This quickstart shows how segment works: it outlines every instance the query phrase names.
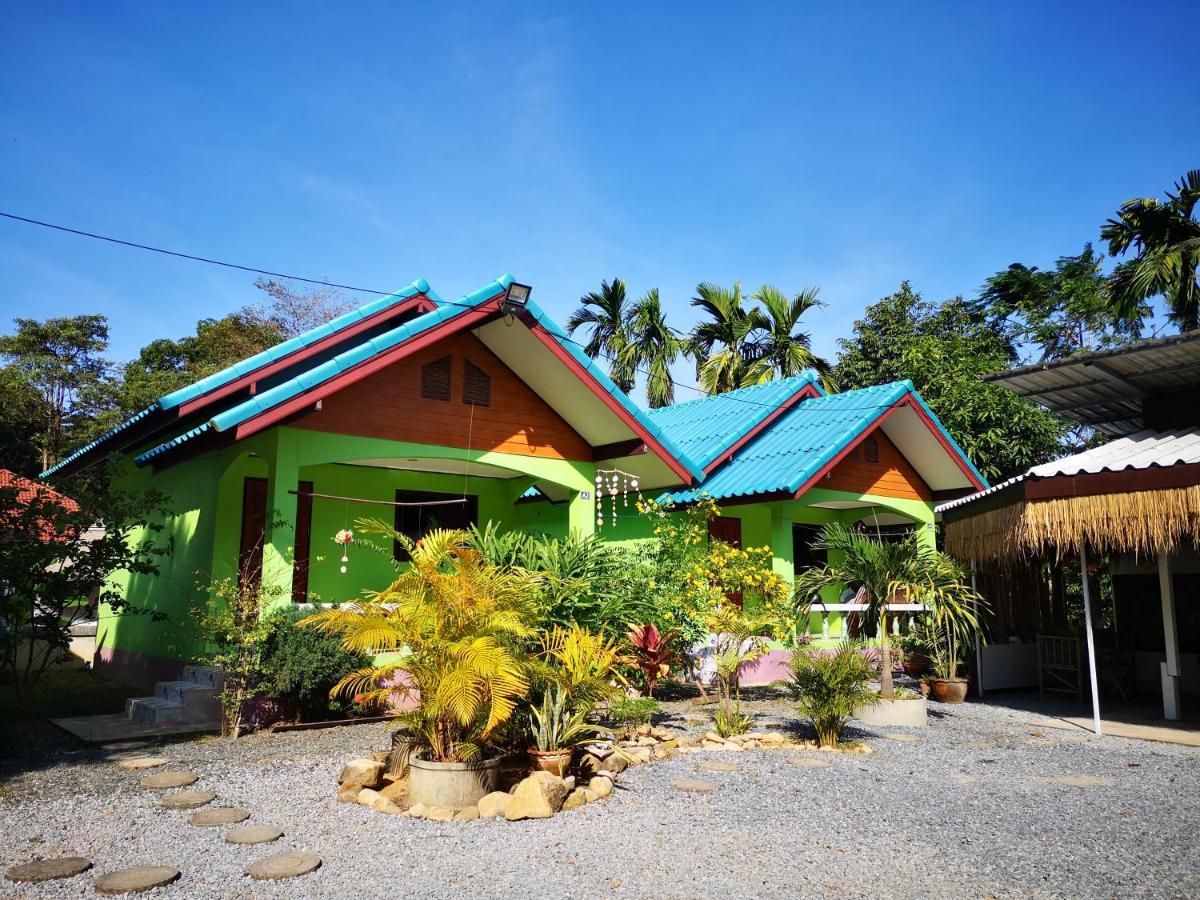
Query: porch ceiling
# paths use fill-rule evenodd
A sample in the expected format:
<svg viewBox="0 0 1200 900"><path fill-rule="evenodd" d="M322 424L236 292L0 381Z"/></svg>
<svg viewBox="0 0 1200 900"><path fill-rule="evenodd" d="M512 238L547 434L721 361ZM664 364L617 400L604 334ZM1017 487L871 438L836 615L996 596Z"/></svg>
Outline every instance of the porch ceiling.
<svg viewBox="0 0 1200 900"><path fill-rule="evenodd" d="M504 479L511 479L527 476L527 473L473 461L469 463L464 460L437 458L392 457L352 460L342 464L362 467L381 468L444 474L468 474L473 477L484 477Z"/></svg>

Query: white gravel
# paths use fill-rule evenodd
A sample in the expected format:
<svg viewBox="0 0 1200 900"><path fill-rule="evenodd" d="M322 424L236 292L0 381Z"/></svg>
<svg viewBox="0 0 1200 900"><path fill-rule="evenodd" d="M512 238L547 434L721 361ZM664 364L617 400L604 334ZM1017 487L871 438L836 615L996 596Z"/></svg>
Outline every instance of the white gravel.
<svg viewBox="0 0 1200 900"><path fill-rule="evenodd" d="M210 738L164 746L173 763L202 775L194 788L218 791L217 804L252 809L248 824L276 825L286 835L270 845L239 847L224 843L224 829L189 827L188 813L159 808L160 793L138 789L139 773L122 772L96 752L67 744L38 756L0 760L0 863L3 869L39 856L82 854L96 862L91 873L32 887L0 881L0 896L89 897L99 874L134 865L171 865L183 870L179 883L140 896L207 897L712 897L881 896L894 897L1038 897L1200 896L1200 749L1037 729L1021 708L973 704L939 708L917 743L901 743L869 731L859 732L875 752L870 756L828 754L828 769L790 764L791 750L693 754L627 771L612 798L548 821L438 824L385 815L334 801L334 776L347 759L387 745L387 732L380 724L249 737L234 744ZM314 873L286 882L253 882L243 874L247 863L287 849L317 853L324 865ZM752 703L762 722L794 725L783 702ZM669 783L694 776L719 784L711 795L684 795ZM682 704L668 706L675 723L703 729L704 713ZM738 772L696 772L699 761L735 761ZM1099 783L1082 787L1046 779L1090 775Z"/></svg>

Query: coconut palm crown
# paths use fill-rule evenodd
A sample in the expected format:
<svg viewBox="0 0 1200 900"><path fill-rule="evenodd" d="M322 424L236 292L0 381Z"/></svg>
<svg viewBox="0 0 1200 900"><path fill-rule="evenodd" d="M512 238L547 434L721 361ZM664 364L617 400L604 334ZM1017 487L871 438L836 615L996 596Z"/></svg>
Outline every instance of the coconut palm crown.
<svg viewBox="0 0 1200 900"><path fill-rule="evenodd" d="M567 333L573 336L576 330L583 328L588 330L588 340L583 346L584 352L593 359L602 358L608 360L610 377L621 390L629 394L634 388L637 373L624 358L629 344L631 311L627 301L626 285L622 279L616 277L610 282L602 281L600 292L589 292L581 297L581 304L570 317L567 324Z"/></svg>

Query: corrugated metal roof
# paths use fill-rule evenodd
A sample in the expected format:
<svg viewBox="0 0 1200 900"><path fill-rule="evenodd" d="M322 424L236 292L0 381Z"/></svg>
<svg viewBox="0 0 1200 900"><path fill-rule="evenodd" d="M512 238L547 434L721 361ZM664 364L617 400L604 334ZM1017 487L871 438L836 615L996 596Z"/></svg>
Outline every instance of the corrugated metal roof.
<svg viewBox="0 0 1200 900"><path fill-rule="evenodd" d="M86 454L96 449L103 444L149 416L160 409L159 400L145 408L91 442L82 447L42 473L37 477L45 478L53 475Z"/></svg>
<svg viewBox="0 0 1200 900"><path fill-rule="evenodd" d="M784 491L795 492L842 449L870 426L890 407L913 390L911 382L903 381L804 400L694 489L670 493L664 496L677 503L693 502L704 495L716 500Z"/></svg>
<svg viewBox="0 0 1200 900"><path fill-rule="evenodd" d="M1200 463L1200 428L1160 432L1145 430L1060 459L1033 467L1028 471L983 491L954 500L936 507L936 512L957 508L1027 480L1066 476L1166 467L1175 465Z"/></svg>
<svg viewBox="0 0 1200 900"><path fill-rule="evenodd" d="M809 384L820 390L815 373L806 372L799 375L651 410L646 414L683 450L702 466L707 466L762 422L798 391Z"/></svg>
<svg viewBox="0 0 1200 900"><path fill-rule="evenodd" d="M1122 347L1024 367L986 377L985 381L998 384L1045 407L1108 435L1119 436L1137 433L1145 428L1141 402L1145 396L1200 387L1200 334L1199 330L1159 339L1139 342Z"/></svg>

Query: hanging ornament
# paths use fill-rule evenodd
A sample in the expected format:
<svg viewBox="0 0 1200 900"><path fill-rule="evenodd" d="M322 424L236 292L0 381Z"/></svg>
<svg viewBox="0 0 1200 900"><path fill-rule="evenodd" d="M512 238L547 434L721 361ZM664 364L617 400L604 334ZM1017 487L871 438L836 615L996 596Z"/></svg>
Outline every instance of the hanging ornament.
<svg viewBox="0 0 1200 900"><path fill-rule="evenodd" d="M342 547L342 551L340 571L343 575L347 572L348 554L348 547L353 541L353 532L349 529L342 529L335 535L333 539L335 543Z"/></svg>
<svg viewBox="0 0 1200 900"><path fill-rule="evenodd" d="M621 470L598 470L595 477L598 527L604 527L606 515L605 505L606 499L608 504L607 514L611 524L614 528L617 522L618 494L621 499L621 505L628 508L629 492L637 493L640 501L639 480L635 477Z"/></svg>

